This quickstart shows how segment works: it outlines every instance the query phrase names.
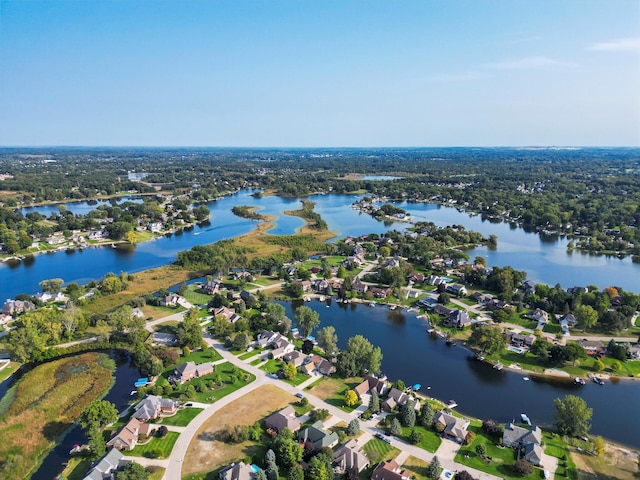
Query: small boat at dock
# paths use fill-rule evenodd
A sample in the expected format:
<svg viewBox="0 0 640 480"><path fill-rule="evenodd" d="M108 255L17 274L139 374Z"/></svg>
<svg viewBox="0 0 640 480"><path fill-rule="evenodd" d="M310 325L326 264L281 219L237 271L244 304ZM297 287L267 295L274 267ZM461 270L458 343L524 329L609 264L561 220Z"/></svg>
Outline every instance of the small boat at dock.
<svg viewBox="0 0 640 480"><path fill-rule="evenodd" d="M492 367L495 369L499 371L501 371L504 367L504 365L499 362L498 362Z"/></svg>
<svg viewBox="0 0 640 480"><path fill-rule="evenodd" d="M138 388L139 387L145 386L149 383L149 379L146 377L142 377L144 378L138 378L134 384L134 387Z"/></svg>
<svg viewBox="0 0 640 480"><path fill-rule="evenodd" d="M593 380L593 382L597 384L602 386L605 383L603 379L599 377L595 377L594 375Z"/></svg>
<svg viewBox="0 0 640 480"><path fill-rule="evenodd" d="M585 379L584 379L580 377L576 377L574 380L574 383L580 385L585 385L586 383Z"/></svg>
<svg viewBox="0 0 640 480"><path fill-rule="evenodd" d="M524 413L520 414L522 422L530 426L532 425L530 420L528 416Z"/></svg>

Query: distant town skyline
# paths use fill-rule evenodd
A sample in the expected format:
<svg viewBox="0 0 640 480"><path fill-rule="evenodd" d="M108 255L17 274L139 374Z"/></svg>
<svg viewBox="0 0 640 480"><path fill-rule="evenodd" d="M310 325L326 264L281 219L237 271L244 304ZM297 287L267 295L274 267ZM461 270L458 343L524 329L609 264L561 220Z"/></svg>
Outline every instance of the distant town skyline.
<svg viewBox="0 0 640 480"><path fill-rule="evenodd" d="M395 2L338 0L317 2L283 1L238 1L0 0L0 146L205 146L238 147L572 146L640 146L640 3L636 0L603 1L421 0Z"/></svg>

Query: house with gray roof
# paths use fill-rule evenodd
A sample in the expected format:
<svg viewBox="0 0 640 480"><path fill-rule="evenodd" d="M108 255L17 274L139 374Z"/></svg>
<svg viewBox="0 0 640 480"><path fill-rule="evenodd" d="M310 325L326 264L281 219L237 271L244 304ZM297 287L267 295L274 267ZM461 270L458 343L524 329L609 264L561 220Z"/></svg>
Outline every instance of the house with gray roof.
<svg viewBox="0 0 640 480"><path fill-rule="evenodd" d="M295 411L291 405L273 414L265 419L265 424L268 429L272 429L277 433L281 432L282 430L286 428L293 432L299 430L301 425L299 420L296 415Z"/></svg>
<svg viewBox="0 0 640 480"><path fill-rule="evenodd" d="M177 403L173 400L154 395L148 395L136 405L132 416L137 419L144 422L157 418L161 415L173 415L177 410Z"/></svg>
<svg viewBox="0 0 640 480"><path fill-rule="evenodd" d="M362 472L368 465L368 458L360 446L357 439L352 439L335 452L333 464L334 468L340 472L345 472L350 469L357 469L358 472Z"/></svg>
<svg viewBox="0 0 640 480"><path fill-rule="evenodd" d="M410 397L406 393L395 388L392 388L389 393L386 399L382 404L382 408L389 411L393 410L397 406L403 405L408 401Z"/></svg>
<svg viewBox="0 0 640 480"><path fill-rule="evenodd" d="M219 476L220 480L252 480L256 473L251 465L248 465L243 462L239 462L237 463L233 463L229 465L220 471Z"/></svg>
<svg viewBox="0 0 640 480"><path fill-rule="evenodd" d="M298 436L298 442L304 444L307 448L311 447L312 449L319 450L324 447L332 448L334 446L338 443L338 436L336 432L329 433L324 431L324 427L321 421L319 421L299 431Z"/></svg>
<svg viewBox="0 0 640 480"><path fill-rule="evenodd" d="M524 458L535 465L540 465L542 460L543 450L541 446L542 442L542 430L537 426L531 429L524 428L510 423L505 425L502 443L506 446L512 447L518 451L518 456Z"/></svg>
<svg viewBox="0 0 640 480"><path fill-rule="evenodd" d="M125 456L116 448L112 448L109 452L98 461L93 468L91 468L83 480L98 480L111 479L113 474L119 467Z"/></svg>

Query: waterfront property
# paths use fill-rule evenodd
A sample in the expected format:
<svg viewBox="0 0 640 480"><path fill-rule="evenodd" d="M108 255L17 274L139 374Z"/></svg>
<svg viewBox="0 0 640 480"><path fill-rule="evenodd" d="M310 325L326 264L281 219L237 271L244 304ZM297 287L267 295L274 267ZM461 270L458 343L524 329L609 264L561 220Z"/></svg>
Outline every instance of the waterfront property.
<svg viewBox="0 0 640 480"><path fill-rule="evenodd" d="M119 467L123 464L124 456L118 449L113 448L97 462L93 468L91 468L83 480L103 480L106 478L112 478L113 473L117 471Z"/></svg>
<svg viewBox="0 0 640 480"><path fill-rule="evenodd" d="M459 443L465 443L469 433L468 430L470 421L462 418L456 417L441 410L435 416L433 420L434 426L439 430L441 430L444 436L453 440Z"/></svg>
<svg viewBox="0 0 640 480"><path fill-rule="evenodd" d="M143 422L158 418L161 415L173 415L177 411L178 405L174 400L164 398L154 395L148 395L136 405L134 409L133 417Z"/></svg>

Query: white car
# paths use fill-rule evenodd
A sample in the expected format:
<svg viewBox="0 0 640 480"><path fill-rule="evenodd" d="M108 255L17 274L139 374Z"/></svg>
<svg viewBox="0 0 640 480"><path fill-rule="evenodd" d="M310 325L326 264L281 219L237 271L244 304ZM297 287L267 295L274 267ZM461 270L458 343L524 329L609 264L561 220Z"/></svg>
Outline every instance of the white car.
<svg viewBox="0 0 640 480"><path fill-rule="evenodd" d="M550 477L550 472L548 470L544 470L543 473L543 478L545 479L549 479Z"/></svg>

